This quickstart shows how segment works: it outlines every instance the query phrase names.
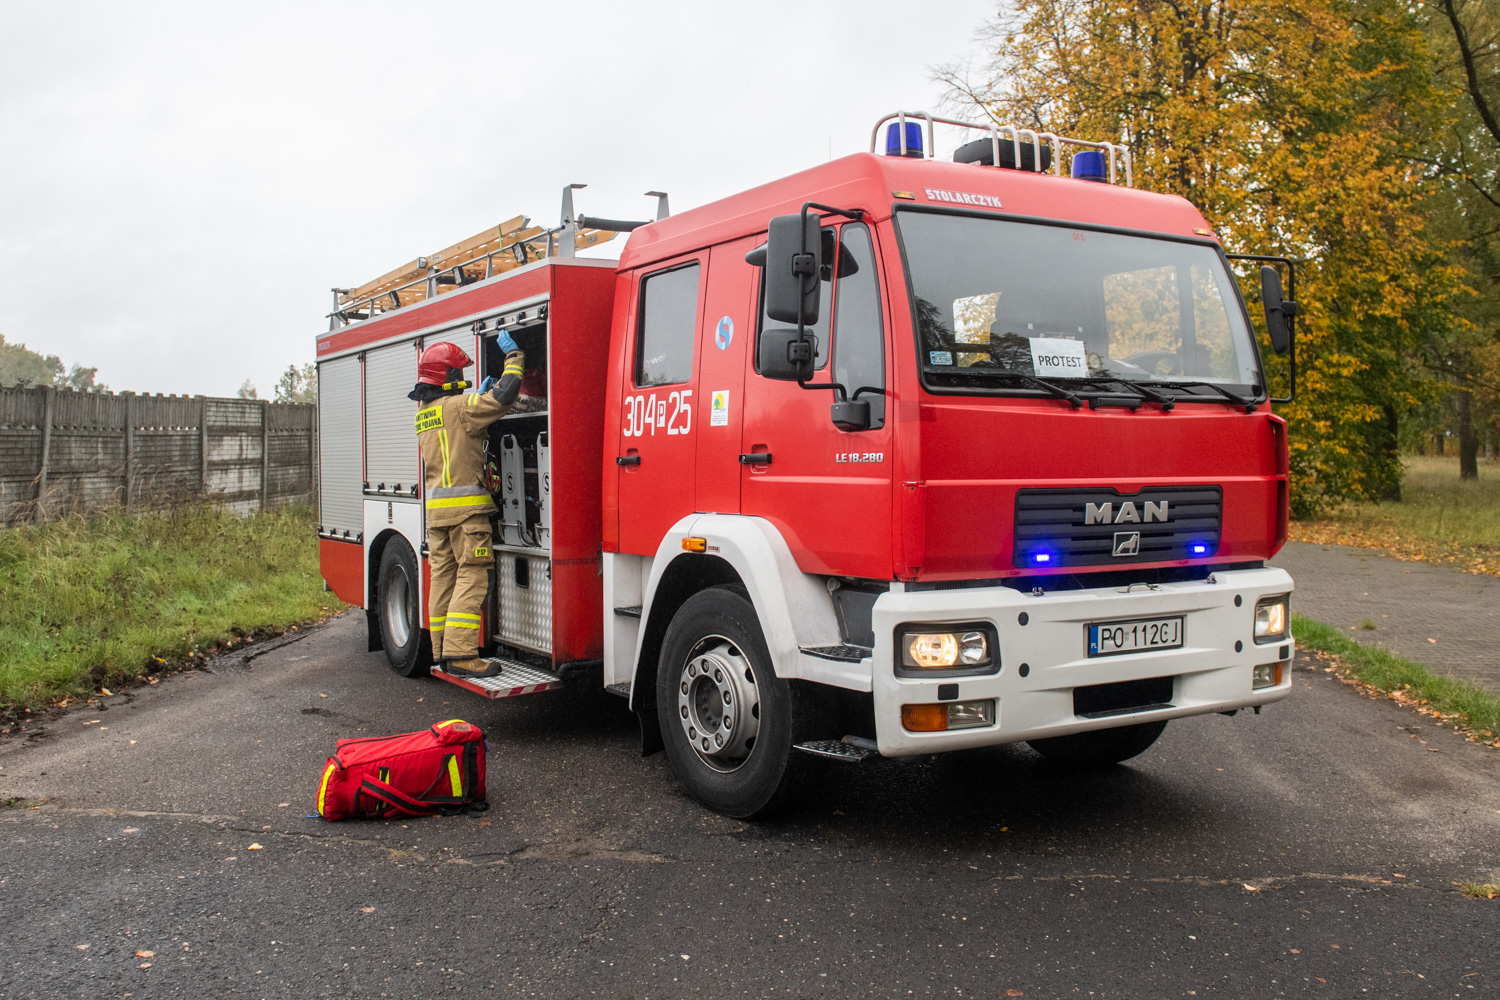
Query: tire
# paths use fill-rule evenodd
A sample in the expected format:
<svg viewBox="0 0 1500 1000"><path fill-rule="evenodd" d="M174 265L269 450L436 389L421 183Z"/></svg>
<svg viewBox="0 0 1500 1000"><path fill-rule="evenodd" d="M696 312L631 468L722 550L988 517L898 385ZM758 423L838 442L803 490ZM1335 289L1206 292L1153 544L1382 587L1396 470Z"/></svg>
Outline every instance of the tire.
<svg viewBox="0 0 1500 1000"><path fill-rule="evenodd" d="M665 636L657 673L656 696L659 723L670 767L680 784L704 806L724 815L740 819L764 819L791 804L809 772L811 759L790 749L810 728L810 706L797 697L786 679L776 676L754 607L738 588L719 587L700 592L686 601L673 617Z"/></svg>
<svg viewBox="0 0 1500 1000"><path fill-rule="evenodd" d="M1069 735L1028 741L1028 745L1053 763L1073 767L1100 767L1119 763L1139 755L1151 746L1166 728L1167 720L1129 726L1083 732Z"/></svg>
<svg viewBox="0 0 1500 1000"><path fill-rule="evenodd" d="M422 621L418 585L420 578L416 558L410 547L402 538L392 538L385 546L380 563L376 604L384 649L391 669L401 676L416 677L427 675L431 664L430 634L420 625Z"/></svg>

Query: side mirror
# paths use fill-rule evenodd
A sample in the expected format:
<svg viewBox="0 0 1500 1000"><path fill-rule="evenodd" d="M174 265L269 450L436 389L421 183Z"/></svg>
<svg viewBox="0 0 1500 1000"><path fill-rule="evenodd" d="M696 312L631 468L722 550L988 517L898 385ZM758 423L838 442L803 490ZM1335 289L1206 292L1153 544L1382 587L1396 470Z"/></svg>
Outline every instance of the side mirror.
<svg viewBox="0 0 1500 1000"><path fill-rule="evenodd" d="M770 379L803 382L812 378L815 371L815 350L817 338L809 331L800 338L797 329L783 328L767 328L762 331L759 339L756 366L762 376Z"/></svg>
<svg viewBox="0 0 1500 1000"><path fill-rule="evenodd" d="M871 423L870 403L865 400L840 400L831 405L831 421L839 430L847 432L869 430Z"/></svg>
<svg viewBox="0 0 1500 1000"><path fill-rule="evenodd" d="M770 221L766 254L765 287L766 313L771 320L781 323L810 325L817 323L819 312L822 251L821 220L814 214L777 216Z"/></svg>
<svg viewBox="0 0 1500 1000"><path fill-rule="evenodd" d="M1297 305L1295 301L1283 298L1283 288L1279 272L1271 265L1262 265L1261 270L1261 289L1263 306L1269 335L1273 349L1277 355L1286 355L1290 349L1292 332L1291 317L1296 315Z"/></svg>

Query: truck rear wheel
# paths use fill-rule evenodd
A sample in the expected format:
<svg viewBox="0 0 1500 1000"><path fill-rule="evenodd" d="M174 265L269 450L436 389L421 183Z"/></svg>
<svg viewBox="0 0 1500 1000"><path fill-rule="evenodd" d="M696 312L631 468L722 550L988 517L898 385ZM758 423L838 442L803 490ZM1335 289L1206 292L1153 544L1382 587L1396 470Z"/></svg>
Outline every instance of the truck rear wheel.
<svg viewBox="0 0 1500 1000"><path fill-rule="evenodd" d="M403 539L393 538L385 545L378 573L377 604L384 650L391 668L402 676L415 677L427 674L431 661L430 635L422 626L421 609L419 605L419 573L416 558L409 545Z"/></svg>
<svg viewBox="0 0 1500 1000"><path fill-rule="evenodd" d="M1091 767L1115 764L1137 756L1151 746L1166 728L1167 720L1079 733L1063 736L1028 741L1029 746L1052 762L1075 767Z"/></svg>
<svg viewBox="0 0 1500 1000"><path fill-rule="evenodd" d="M791 752L798 714L795 694L786 680L775 674L755 609L737 588L718 587L695 594L675 613L665 637L657 675L657 713L668 759L675 777L699 802L719 813L741 819L764 818L789 804L808 769L802 755Z"/></svg>

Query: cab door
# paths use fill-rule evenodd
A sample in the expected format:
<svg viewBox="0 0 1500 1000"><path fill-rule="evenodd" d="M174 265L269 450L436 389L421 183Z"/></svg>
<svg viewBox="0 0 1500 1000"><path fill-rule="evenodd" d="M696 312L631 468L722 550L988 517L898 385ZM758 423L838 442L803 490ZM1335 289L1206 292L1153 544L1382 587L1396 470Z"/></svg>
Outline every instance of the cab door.
<svg viewBox="0 0 1500 1000"><path fill-rule="evenodd" d="M620 423L617 457L619 552L654 556L661 539L675 522L695 509L696 442L700 427L694 411L698 400L697 335L702 323L702 287L707 273L707 253L698 253L655 267L642 275L635 296L634 333L625 357L626 369L621 380Z"/></svg>
<svg viewBox="0 0 1500 1000"><path fill-rule="evenodd" d="M739 460L745 404L744 395L747 343L755 339L758 269L746 262L745 255L759 244L759 239L749 238L713 247L709 255L709 270L699 342L699 387L696 421L697 471L696 511L715 513L739 513L740 507L741 465Z"/></svg>
<svg viewBox="0 0 1500 1000"><path fill-rule="evenodd" d="M766 518L779 528L802 571L878 579L889 578L891 564L891 504L892 434L888 418L886 320L873 234L863 223L846 223L833 232L831 263L825 268L817 337L831 341L817 350L818 370L805 388L795 383L767 379L754 370L755 348L747 348L744 427L742 437L741 511ZM843 385L851 397L860 388L867 389L858 398L871 402L871 428L847 433L836 428L830 418L834 381ZM758 306L757 334L767 325L762 306Z"/></svg>

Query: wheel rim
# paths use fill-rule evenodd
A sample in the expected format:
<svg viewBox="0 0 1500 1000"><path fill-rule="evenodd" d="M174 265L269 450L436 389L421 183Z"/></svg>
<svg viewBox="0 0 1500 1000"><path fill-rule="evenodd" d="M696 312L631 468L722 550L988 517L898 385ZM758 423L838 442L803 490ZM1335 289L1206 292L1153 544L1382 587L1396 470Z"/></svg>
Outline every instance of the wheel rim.
<svg viewBox="0 0 1500 1000"><path fill-rule="evenodd" d="M404 567L397 566L393 569L386 582L384 589L384 613L383 617L393 645L398 648L403 648L407 645L412 633L410 602L411 587Z"/></svg>
<svg viewBox="0 0 1500 1000"><path fill-rule="evenodd" d="M720 772L731 772L744 765L753 751L760 728L759 696L753 666L737 644L722 636L712 635L697 642L680 667L677 680L677 719L690 747L705 765Z"/></svg>

